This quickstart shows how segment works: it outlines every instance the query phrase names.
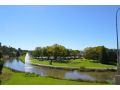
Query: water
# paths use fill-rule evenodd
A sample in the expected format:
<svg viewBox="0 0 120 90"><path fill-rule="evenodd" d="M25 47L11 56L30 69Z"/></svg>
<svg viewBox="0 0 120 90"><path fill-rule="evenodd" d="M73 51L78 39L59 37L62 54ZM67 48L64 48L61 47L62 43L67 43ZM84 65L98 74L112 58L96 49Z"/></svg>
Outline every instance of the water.
<svg viewBox="0 0 120 90"><path fill-rule="evenodd" d="M15 70L22 71L24 72L25 71L24 68L25 67L24 63L17 59L8 59L10 60L6 60L6 63L5 61L4 66L8 67Z"/></svg>
<svg viewBox="0 0 120 90"><path fill-rule="evenodd" d="M17 59L11 59L6 61L4 65L6 67L8 67L12 69L20 71L33 73L37 74L41 76L48 76L56 78L65 79L72 79L76 80L80 79L85 80L96 81L94 80L101 81L105 81L114 82L115 74L115 72L82 72L75 70L76 71L64 70L54 69L45 67L35 66L30 64L30 56L28 52L25 57L25 64L19 60Z"/></svg>
<svg viewBox="0 0 120 90"><path fill-rule="evenodd" d="M75 80L83 78L81 79L85 80L95 81L97 79L94 77L89 76L91 75L85 75L87 74L78 73L77 71L71 72L72 71L68 72L65 74L65 78L68 79L77 79Z"/></svg>

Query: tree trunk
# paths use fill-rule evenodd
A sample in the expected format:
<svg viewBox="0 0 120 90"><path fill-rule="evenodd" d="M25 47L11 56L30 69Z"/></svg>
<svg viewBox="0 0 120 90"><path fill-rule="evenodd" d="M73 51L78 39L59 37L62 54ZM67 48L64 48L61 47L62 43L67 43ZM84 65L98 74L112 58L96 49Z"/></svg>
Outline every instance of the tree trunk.
<svg viewBox="0 0 120 90"><path fill-rule="evenodd" d="M3 63L0 63L0 74L2 74Z"/></svg>
<svg viewBox="0 0 120 90"><path fill-rule="evenodd" d="M47 60L51 59L50 58L50 56L48 56Z"/></svg>
<svg viewBox="0 0 120 90"><path fill-rule="evenodd" d="M52 65L52 58L50 61L50 65Z"/></svg>
<svg viewBox="0 0 120 90"><path fill-rule="evenodd" d="M54 59L57 60L57 56L55 56Z"/></svg>
<svg viewBox="0 0 120 90"><path fill-rule="evenodd" d="M74 59L75 61L75 57L74 55Z"/></svg>

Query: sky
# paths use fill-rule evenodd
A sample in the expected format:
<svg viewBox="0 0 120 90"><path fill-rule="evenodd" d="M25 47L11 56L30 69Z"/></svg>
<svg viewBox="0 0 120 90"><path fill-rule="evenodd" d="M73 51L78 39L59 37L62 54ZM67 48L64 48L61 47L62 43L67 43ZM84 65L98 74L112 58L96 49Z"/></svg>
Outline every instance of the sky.
<svg viewBox="0 0 120 90"><path fill-rule="evenodd" d="M115 17L116 11L120 6L83 6L85 5L75 6L47 6L41 5L39 6L0 6L0 42L4 45L11 46L17 48L32 50L34 50L36 46L37 47L41 46L42 47L50 45L57 44L63 45L67 48L82 50L87 47L91 47L104 45L108 48L116 48L116 34L115 29L116 31L115 22ZM118 24L120 19L118 16ZM117 14L120 16L120 13Z"/></svg>

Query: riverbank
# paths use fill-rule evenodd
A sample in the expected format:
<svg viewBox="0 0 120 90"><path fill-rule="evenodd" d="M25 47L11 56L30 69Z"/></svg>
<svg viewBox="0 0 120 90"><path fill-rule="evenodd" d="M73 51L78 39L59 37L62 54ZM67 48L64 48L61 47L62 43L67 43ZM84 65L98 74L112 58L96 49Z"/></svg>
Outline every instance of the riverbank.
<svg viewBox="0 0 120 90"><path fill-rule="evenodd" d="M70 67L75 68L83 68L81 69L86 68L99 69L114 69L117 67L114 65L109 65L98 63L85 59L80 59L72 60L68 60L70 61L66 63L60 62L53 62L53 64L51 65L49 65L49 61L43 60L44 61L40 60L39 60L31 58L31 63L33 64L46 65L55 67L59 66L57 67L65 67L72 68Z"/></svg>
<svg viewBox="0 0 120 90"><path fill-rule="evenodd" d="M89 60L83 59L70 60L68 63L63 63L55 62L54 61L52 65L49 65L49 62L45 60L43 61L42 61L35 59L31 58L31 64L38 66L49 68L57 69L72 70L87 71L87 72L90 71L96 71L100 72L107 71L111 71L116 72L117 69L115 65L109 65L98 63L93 62ZM19 59L23 62L25 62L25 56L20 56Z"/></svg>
<svg viewBox="0 0 120 90"><path fill-rule="evenodd" d="M76 70L84 72L105 72L109 71L112 72L116 72L118 70L115 68L89 68L91 67L87 68L84 68L74 67L60 66L53 66L49 65L37 64L33 64L31 65L38 66L48 68L55 69L64 70L68 70L72 71Z"/></svg>
<svg viewBox="0 0 120 90"><path fill-rule="evenodd" d="M23 55L19 57L19 61L20 59L24 64L25 62L25 55Z"/></svg>
<svg viewBox="0 0 120 90"><path fill-rule="evenodd" d="M4 85L109 85L112 83L101 82L103 83L97 82L93 82L89 81L89 82L77 80L78 81L70 80L65 80L53 78L47 77L42 77L35 74L31 74L27 73L27 74L22 72L18 72L7 68L3 68L3 72L2 75L0 75L1 84Z"/></svg>

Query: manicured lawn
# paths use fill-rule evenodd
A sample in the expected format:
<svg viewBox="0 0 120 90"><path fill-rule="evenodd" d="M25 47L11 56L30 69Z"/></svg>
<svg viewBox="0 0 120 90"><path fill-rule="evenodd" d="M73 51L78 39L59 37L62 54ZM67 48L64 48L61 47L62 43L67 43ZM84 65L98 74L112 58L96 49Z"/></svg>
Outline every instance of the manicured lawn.
<svg viewBox="0 0 120 90"><path fill-rule="evenodd" d="M16 72L6 68L4 68L3 71L3 73L0 77L0 78L2 82L1 84L6 85L94 85L99 84L97 85L105 84L109 84L107 83L103 83L89 82L72 81L70 80L63 80L47 77L43 77L33 74L27 74L20 72Z"/></svg>
<svg viewBox="0 0 120 90"><path fill-rule="evenodd" d="M18 58L23 62L25 63L25 55L21 56Z"/></svg>
<svg viewBox="0 0 120 90"><path fill-rule="evenodd" d="M75 60L71 60L67 63L53 62L52 66L62 66L75 67L80 67L85 68L83 67L90 68L116 68L116 66L114 65L109 65L98 63L85 59L77 59ZM38 64L49 65L49 61L45 60L41 61L43 60L39 60L31 58L31 63L34 64ZM25 62L25 56L20 56L19 59L24 62Z"/></svg>
<svg viewBox="0 0 120 90"><path fill-rule="evenodd" d="M71 60L67 63L63 63L53 62L53 64L51 65L56 66L62 66L75 67L81 67L84 68L82 67L95 68L113 68L117 67L113 65L109 65L98 63L96 63L92 61L85 59L77 59L75 60ZM31 63L36 64L40 64L49 65L49 62L45 60L43 61L31 58Z"/></svg>
<svg viewBox="0 0 120 90"><path fill-rule="evenodd" d="M3 72L1 76L0 74L0 80L2 81L1 84L6 85L94 85L98 84L99 85L108 84L106 85L110 84L112 83L105 83L91 82L83 81L77 80L79 81L65 80L57 79L49 77L43 77L33 74L28 74L20 72L16 72L12 70L5 68L3 68ZM77 59L79 60L72 60L68 63L61 63L53 62L53 65L56 66L62 66L77 67L84 67L84 66L88 67L86 66L91 67L108 67L106 68L115 67L111 65L109 66L110 65L105 65L91 62L91 61L86 60L82 59L84 60ZM49 62L47 61L39 61L35 59L31 59L32 64L33 63L49 65ZM25 59L24 56L21 56L20 59L24 62Z"/></svg>

